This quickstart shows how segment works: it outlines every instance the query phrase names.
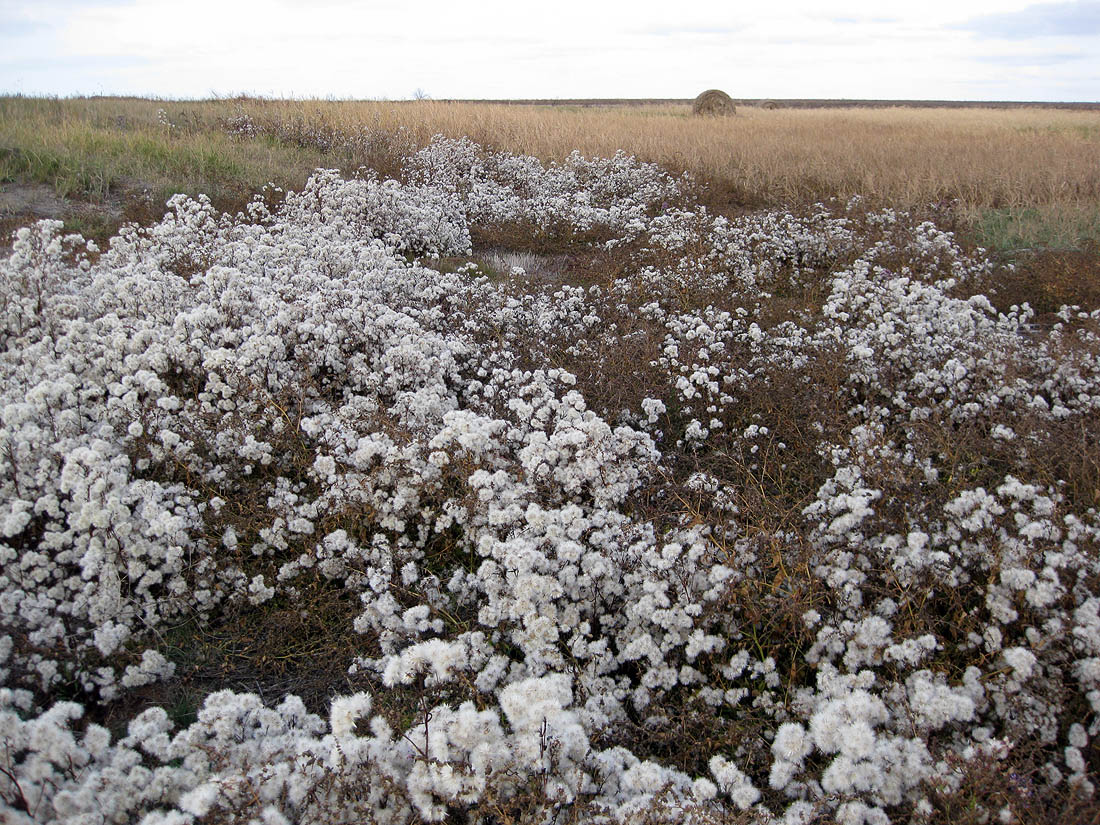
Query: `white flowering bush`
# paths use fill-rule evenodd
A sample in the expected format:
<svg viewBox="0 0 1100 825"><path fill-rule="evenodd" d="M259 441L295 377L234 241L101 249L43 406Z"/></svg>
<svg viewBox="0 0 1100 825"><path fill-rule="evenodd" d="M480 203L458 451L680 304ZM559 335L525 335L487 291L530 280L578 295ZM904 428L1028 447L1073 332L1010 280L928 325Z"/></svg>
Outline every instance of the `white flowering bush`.
<svg viewBox="0 0 1100 825"><path fill-rule="evenodd" d="M686 177L678 181L654 165L642 162L620 151L612 158L587 158L575 151L561 163L542 164L537 158L487 151L469 139L450 139L437 135L430 144L409 157L406 173L415 184L441 188L460 197L472 226L484 231L503 225L520 224L536 235L578 236L605 235L612 244L636 237L659 212L680 201L690 182Z"/></svg>
<svg viewBox="0 0 1100 825"><path fill-rule="evenodd" d="M1093 816L1100 727L1100 313L1068 306L1045 328L1027 306L997 308L979 289L997 270L933 225L895 212L820 205L806 214L714 215L693 200L693 183L623 155L550 164L440 137L406 158L404 183L318 171L302 191L232 217L180 196L157 225L125 227L103 253L49 221L19 231L0 279L0 807L11 823L144 822L690 821L875 823L921 821L1022 821L1042 810ZM578 281L496 275L473 240L504 225L540 227L572 255ZM272 631L245 679L226 689L206 664L238 657L245 630L320 613L314 640ZM300 696L276 677L280 664L313 642L343 675ZM192 714L162 704L185 686L199 691Z"/></svg>

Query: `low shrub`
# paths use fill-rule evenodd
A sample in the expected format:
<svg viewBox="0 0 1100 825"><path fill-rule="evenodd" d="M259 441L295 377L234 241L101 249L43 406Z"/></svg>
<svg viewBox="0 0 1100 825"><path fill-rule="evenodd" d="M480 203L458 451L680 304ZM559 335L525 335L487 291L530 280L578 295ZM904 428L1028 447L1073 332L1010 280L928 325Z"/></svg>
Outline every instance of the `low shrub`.
<svg viewBox="0 0 1100 825"><path fill-rule="evenodd" d="M104 251L48 221L20 230L0 273L0 805L12 823L91 821L190 822L835 822L1082 821L1095 817L1100 697L1100 536L1095 428L1100 397L1100 313L1067 305L1041 326L1027 304L998 309L980 289L999 269L928 220L853 204L725 218L696 203L691 183L624 155L551 164L442 138L403 159L404 182L318 171L301 191L256 200L235 216L181 195L153 226L125 226ZM578 281L481 271L473 239L535 225L559 240L564 272L609 270ZM326 659L304 687L309 656Z"/></svg>

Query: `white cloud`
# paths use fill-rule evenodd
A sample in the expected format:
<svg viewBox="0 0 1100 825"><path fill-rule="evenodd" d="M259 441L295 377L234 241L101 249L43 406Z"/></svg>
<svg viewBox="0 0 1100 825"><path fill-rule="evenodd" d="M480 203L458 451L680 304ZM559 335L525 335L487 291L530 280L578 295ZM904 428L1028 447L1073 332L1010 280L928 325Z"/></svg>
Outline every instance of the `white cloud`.
<svg viewBox="0 0 1100 825"><path fill-rule="evenodd" d="M813 2L774 2L763 7L691 0L672 7L665 2L520 4L495 0L467 4L429 0L413 5L390 2L247 0L241 2L138 0L127 2L8 2L0 2L0 42L10 45L0 63L0 90L60 94L108 92L184 97L249 92L273 95L357 97L406 97L419 87L436 97L692 97L702 88L719 87L738 97L1016 98L1020 82L1027 81L1030 97L1092 95L1099 64L1086 45L1070 50L1086 56L1073 62L1038 61L1035 51L1016 50L976 35L978 21L1037 14L1028 2L931 2L897 9L859 0L831 4L826 11ZM1096 6L1084 3L1058 3L1059 7Z"/></svg>
<svg viewBox="0 0 1100 825"><path fill-rule="evenodd" d="M1060 2L1031 5L1017 11L996 13L975 17L961 24L960 28L973 32L982 37L1016 40L1029 40L1037 38L1056 37L1082 38L1100 36L1100 2L1076 0L1072 2Z"/></svg>

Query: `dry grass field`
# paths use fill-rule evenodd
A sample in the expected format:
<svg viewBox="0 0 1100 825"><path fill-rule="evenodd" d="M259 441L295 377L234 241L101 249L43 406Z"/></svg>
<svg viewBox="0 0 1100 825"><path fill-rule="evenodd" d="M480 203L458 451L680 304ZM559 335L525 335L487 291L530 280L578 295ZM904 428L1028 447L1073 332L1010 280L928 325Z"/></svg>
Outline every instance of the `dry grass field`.
<svg viewBox="0 0 1100 825"><path fill-rule="evenodd" d="M933 204L947 207L977 243L999 249L1030 248L1087 249L1100 239L1100 112L1044 109L907 108L775 109L741 106L733 118L693 118L688 104L631 107L535 106L432 102L357 102L244 99L186 102L111 98L64 100L0 98L0 181L49 183L60 196L106 203L129 190L149 188L155 203L175 191L204 192L228 208L270 181L297 189L315 166L334 166L348 172L367 164L386 174L400 174L392 165L409 145L424 146L434 134L469 137L487 147L559 161L576 149L586 156L611 156L619 149L675 172L688 171L709 189L708 202L720 209L805 204L860 195L872 204L922 210ZM248 141L227 131L227 124L254 123L258 136Z"/></svg>

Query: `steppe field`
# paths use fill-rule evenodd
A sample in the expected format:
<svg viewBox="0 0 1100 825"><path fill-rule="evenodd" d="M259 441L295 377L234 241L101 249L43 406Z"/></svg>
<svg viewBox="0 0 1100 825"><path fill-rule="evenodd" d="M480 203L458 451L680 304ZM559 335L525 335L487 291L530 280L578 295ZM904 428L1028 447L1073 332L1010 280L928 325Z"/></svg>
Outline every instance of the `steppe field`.
<svg viewBox="0 0 1100 825"><path fill-rule="evenodd" d="M483 823L1071 825L1100 822L1100 113L1098 108L744 105L729 117L695 117L686 102L540 104L0 97L0 822L145 825Z"/></svg>

